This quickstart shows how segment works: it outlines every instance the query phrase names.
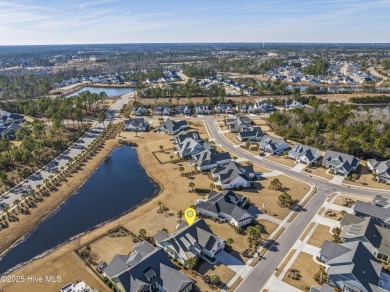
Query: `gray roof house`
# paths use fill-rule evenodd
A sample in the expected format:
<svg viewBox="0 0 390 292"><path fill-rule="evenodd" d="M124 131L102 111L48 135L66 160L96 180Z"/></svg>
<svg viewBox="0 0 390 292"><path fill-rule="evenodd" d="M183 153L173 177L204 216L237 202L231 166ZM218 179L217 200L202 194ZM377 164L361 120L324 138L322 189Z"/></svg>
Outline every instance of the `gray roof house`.
<svg viewBox="0 0 390 292"><path fill-rule="evenodd" d="M4 128L1 132L0 139L4 139L15 140L16 138L16 133L22 126L18 123L13 123L9 125L7 126L9 127Z"/></svg>
<svg viewBox="0 0 390 292"><path fill-rule="evenodd" d="M172 111L169 105L161 105L159 106L155 106L153 110L153 111L155 115L168 116L172 114Z"/></svg>
<svg viewBox="0 0 390 292"><path fill-rule="evenodd" d="M390 159L386 161L379 161L375 159L370 159L368 160L367 161L367 165L370 170L375 174L376 174L376 178L380 181L382 181L388 183L390 182Z"/></svg>
<svg viewBox="0 0 390 292"><path fill-rule="evenodd" d="M252 120L247 117L237 116L238 117L230 118L226 118L225 122L228 127L230 132L239 132L246 129L250 128L252 123Z"/></svg>
<svg viewBox="0 0 390 292"><path fill-rule="evenodd" d="M254 106L258 113L268 113L274 111L273 103L269 102L265 102L257 101Z"/></svg>
<svg viewBox="0 0 390 292"><path fill-rule="evenodd" d="M176 121L168 119L165 122L160 125L157 129L158 132L167 134L174 135L178 133L183 130L187 129L188 128L187 121L185 120Z"/></svg>
<svg viewBox="0 0 390 292"><path fill-rule="evenodd" d="M240 142L249 141L260 141L264 134L261 129L262 128L256 127L252 128L250 128L242 131L237 134L237 140L242 141Z"/></svg>
<svg viewBox="0 0 390 292"><path fill-rule="evenodd" d="M201 214L205 215L205 216L227 221L236 226L240 227L245 226L251 223L254 219L252 215L243 209L247 203L246 197L235 193L232 191L225 191L220 193L210 192L207 199L203 200L196 200L196 211Z"/></svg>
<svg viewBox="0 0 390 292"><path fill-rule="evenodd" d="M186 264L187 260L195 257L197 258L205 256L213 259L217 253L225 247L225 241L219 237L215 235L207 224L203 219L198 219L191 225L189 225L185 222L181 222L174 233L170 235L163 231L158 231L154 237L157 245L163 248L169 256L177 260L183 264Z"/></svg>
<svg viewBox="0 0 390 292"><path fill-rule="evenodd" d="M176 145L176 148L179 156L182 158L191 157L189 156L195 155L201 152L211 148L211 144L199 142L191 138L187 138L181 143Z"/></svg>
<svg viewBox="0 0 390 292"><path fill-rule="evenodd" d="M234 112L234 110L231 104L217 104L215 107L215 109L216 113L220 113L233 114Z"/></svg>
<svg viewBox="0 0 390 292"><path fill-rule="evenodd" d="M25 121L24 117L18 114L11 113L0 109L0 127L4 127L9 125L13 123L21 123Z"/></svg>
<svg viewBox="0 0 390 292"><path fill-rule="evenodd" d="M134 107L133 110L133 114L136 116L146 116L148 113L148 109L145 107L141 106L139 107Z"/></svg>
<svg viewBox="0 0 390 292"><path fill-rule="evenodd" d="M293 100L289 100L285 101L285 105L284 103L286 109L299 109L304 107L304 105L300 102Z"/></svg>
<svg viewBox="0 0 390 292"><path fill-rule="evenodd" d="M124 130L127 131L133 131L145 132L149 130L149 125L144 118L129 118L124 121Z"/></svg>
<svg viewBox="0 0 390 292"><path fill-rule="evenodd" d="M261 139L259 143L259 148L266 152L268 152L272 154L273 155L277 155L288 149L289 147L286 142L282 139L278 138L268 135L264 135Z"/></svg>
<svg viewBox="0 0 390 292"><path fill-rule="evenodd" d="M206 171L217 167L223 165L227 164L231 162L231 157L229 152L223 152L219 153L214 151L206 150L192 156L192 159L195 164L197 164L197 168L201 171Z"/></svg>
<svg viewBox="0 0 390 292"><path fill-rule="evenodd" d="M177 144L179 144L183 142L186 138L190 138L198 142L202 142L202 140L200 136L198 131L186 132L187 131L182 131L175 135L174 142Z"/></svg>
<svg viewBox="0 0 390 292"><path fill-rule="evenodd" d="M368 203L357 200L353 208L356 215L360 217L371 217L375 219L384 225L390 226L390 202L388 199L387 201L387 205L380 204L384 201L379 201L377 204L374 199L373 203ZM383 198L379 196L378 196L376 198L378 197Z"/></svg>
<svg viewBox="0 0 390 292"><path fill-rule="evenodd" d="M293 159L298 163L312 164L316 163L316 162L320 156L320 152L318 148L310 147L305 145L299 144L295 144L292 148L288 153L288 157L289 157Z"/></svg>
<svg viewBox="0 0 390 292"><path fill-rule="evenodd" d="M251 186L250 174L247 174L244 168L240 168L238 164L233 161L224 166L219 166L211 170L212 177L217 180L216 184L220 185L224 189L247 188Z"/></svg>
<svg viewBox="0 0 390 292"><path fill-rule="evenodd" d="M322 164L327 168L333 169L334 173L336 174L340 174L346 176L352 171L353 171L358 167L359 163L359 159L351 155L346 154L329 150L325 153Z"/></svg>
<svg viewBox="0 0 390 292"><path fill-rule="evenodd" d="M189 278L180 272L170 260L163 249L153 247L152 245L145 241L135 245L133 251L130 255L116 255L104 270L103 274L111 280L119 291L128 292L151 291L170 291L174 292L183 291L192 291L193 285L193 281Z"/></svg>
<svg viewBox="0 0 390 292"><path fill-rule="evenodd" d="M339 244L329 241L325 241L320 251L320 260L324 262L327 266L326 271L328 275L328 284L336 287L344 291L359 291L363 292L380 291L385 291L378 286L382 269L381 265L365 246L359 241L355 241Z"/></svg>
<svg viewBox="0 0 390 292"><path fill-rule="evenodd" d="M251 103L244 103L240 104L237 104L236 108L237 112L242 113L257 113L257 109L253 106L255 105Z"/></svg>
<svg viewBox="0 0 390 292"><path fill-rule="evenodd" d="M192 110L190 105L176 105L175 108L175 112L180 114L187 115L191 115L192 111Z"/></svg>
<svg viewBox="0 0 390 292"><path fill-rule="evenodd" d="M312 286L309 291L310 292L334 292L334 288L329 285L325 283L325 284L322 285L321 288L316 288L318 287Z"/></svg>
<svg viewBox="0 0 390 292"><path fill-rule="evenodd" d="M209 114L211 113L213 109L211 105L207 104L197 104L199 105L195 105L195 110L196 114L200 115Z"/></svg>
<svg viewBox="0 0 390 292"><path fill-rule="evenodd" d="M369 251L377 258L385 261L389 261L390 255L390 229L382 226L374 219L370 217L366 217L364 218L352 215L349 215L356 217L356 222L351 223L347 225L343 225L341 231L340 236L345 242L354 241L358 240L362 242Z"/></svg>

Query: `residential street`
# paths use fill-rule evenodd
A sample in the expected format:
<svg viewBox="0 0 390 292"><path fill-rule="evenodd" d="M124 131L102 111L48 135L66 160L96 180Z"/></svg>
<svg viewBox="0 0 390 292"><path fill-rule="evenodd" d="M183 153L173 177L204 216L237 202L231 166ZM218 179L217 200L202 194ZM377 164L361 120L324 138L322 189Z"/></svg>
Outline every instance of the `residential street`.
<svg viewBox="0 0 390 292"><path fill-rule="evenodd" d="M235 291L243 292L250 291L261 291L264 286L288 253L290 249L310 222L326 199L329 194L335 191L342 192L349 192L360 195L366 195L374 197L379 194L390 198L390 191L385 191L381 192L356 188L350 188L346 186L333 184L328 181L313 177L305 173L299 173L286 167L268 161L262 160L232 145L222 136L214 122L214 118L208 117L202 118L206 123L211 136L229 152L237 156L245 158L255 163L273 170L281 171L290 176L307 182L316 186L318 191L310 200L298 216L292 221L288 227L265 255L263 259L256 265Z"/></svg>
<svg viewBox="0 0 390 292"><path fill-rule="evenodd" d="M69 159L77 156L100 134L103 129L103 124L95 123L93 127L89 130L76 142L59 156L48 164L45 167L33 174L21 183L17 185L2 196L0 200L0 210L6 206L12 207L13 203L16 199L20 200L23 194L27 194L31 189L35 189L38 184L43 184L43 180L54 174L59 169L67 163ZM120 97L107 112L107 119L106 123L115 120L117 114L124 104L128 103L128 102L133 95L133 93L129 93Z"/></svg>

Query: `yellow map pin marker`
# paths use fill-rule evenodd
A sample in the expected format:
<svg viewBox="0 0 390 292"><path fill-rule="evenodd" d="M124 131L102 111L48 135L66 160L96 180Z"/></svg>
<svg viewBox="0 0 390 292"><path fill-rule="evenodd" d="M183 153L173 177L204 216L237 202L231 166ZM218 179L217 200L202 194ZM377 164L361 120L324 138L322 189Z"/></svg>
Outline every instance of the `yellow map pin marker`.
<svg viewBox="0 0 390 292"><path fill-rule="evenodd" d="M185 211L185 218L189 226L190 224L190 227L193 223L196 217L196 210L192 208L187 208Z"/></svg>

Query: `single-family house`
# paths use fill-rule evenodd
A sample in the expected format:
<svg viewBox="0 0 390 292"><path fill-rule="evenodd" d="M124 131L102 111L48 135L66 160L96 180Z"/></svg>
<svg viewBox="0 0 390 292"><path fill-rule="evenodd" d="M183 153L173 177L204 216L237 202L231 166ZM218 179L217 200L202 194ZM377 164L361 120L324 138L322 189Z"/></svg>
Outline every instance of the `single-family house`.
<svg viewBox="0 0 390 292"><path fill-rule="evenodd" d="M234 110L231 104L218 104L215 106L215 110L217 114L218 113L233 114L234 112Z"/></svg>
<svg viewBox="0 0 390 292"><path fill-rule="evenodd" d="M249 224L254 220L253 216L244 209L247 204L247 200L245 196L237 194L232 191L226 191L219 193L213 191L209 193L207 200L197 200L196 205L195 204L197 213L220 220L227 221L233 225L238 227L242 227Z"/></svg>
<svg viewBox="0 0 390 292"><path fill-rule="evenodd" d="M191 116L192 110L190 105L176 105L175 108L175 112L179 114L185 115L189 116L190 114Z"/></svg>
<svg viewBox="0 0 390 292"><path fill-rule="evenodd" d="M144 116L148 115L148 109L146 107L142 106L138 107L134 107L133 111L133 115L138 116Z"/></svg>
<svg viewBox="0 0 390 292"><path fill-rule="evenodd" d="M269 113L273 111L274 111L273 103L271 102L267 102L257 101L254 106L258 113Z"/></svg>
<svg viewBox="0 0 390 292"><path fill-rule="evenodd" d="M239 142L251 141L255 142L256 141L260 141L264 134L261 129L262 128L257 127L253 127L245 130L243 130L237 134L237 140L241 141Z"/></svg>
<svg viewBox="0 0 390 292"><path fill-rule="evenodd" d="M320 251L320 259L327 267L325 270L328 276L328 284L344 291L359 291L363 292L380 291L387 291L378 286L382 270L382 266L364 245L361 241L355 241L338 244L334 242L325 241Z"/></svg>
<svg viewBox="0 0 390 292"><path fill-rule="evenodd" d="M211 148L211 144L199 142L191 138L187 138L181 143L176 145L177 152L180 157L183 158L189 157Z"/></svg>
<svg viewBox="0 0 390 292"><path fill-rule="evenodd" d="M59 289L59 292L99 292L99 290L95 289L93 289L83 281L79 281L74 283L72 282L70 282L63 286Z"/></svg>
<svg viewBox="0 0 390 292"><path fill-rule="evenodd" d="M21 123L25 121L24 117L18 114L8 112L0 109L0 127L4 127L9 125L13 123Z"/></svg>
<svg viewBox="0 0 390 292"><path fill-rule="evenodd" d="M282 139L278 138L268 135L264 135L261 139L259 143L259 148L264 151L267 152L271 153L273 155L278 155L282 153L289 148L289 147L286 142Z"/></svg>
<svg viewBox="0 0 390 292"><path fill-rule="evenodd" d="M233 161L223 166L219 166L211 170L211 174L213 178L217 180L216 184L221 186L224 189L247 188L251 186L251 181L250 174L246 172L245 168L240 167L238 164Z"/></svg>
<svg viewBox="0 0 390 292"><path fill-rule="evenodd" d="M103 271L103 275L111 280L114 284L117 290L124 292L157 291L188 292L193 290L193 281L182 273L171 261L163 249L154 247L150 243L143 241L135 245L132 252L128 255L116 255Z"/></svg>
<svg viewBox="0 0 390 292"><path fill-rule="evenodd" d="M243 116L236 116L238 117L230 118L226 118L225 122L229 129L229 132L233 132L233 133L242 131L251 127L252 121L250 118Z"/></svg>
<svg viewBox="0 0 390 292"><path fill-rule="evenodd" d="M347 218L344 222L340 222L341 230L340 237L344 242L357 241L355 240L361 241L370 252L376 257L381 260L388 262L390 258L390 229L380 225L374 218L370 217L359 217L355 215L348 214Z"/></svg>
<svg viewBox="0 0 390 292"><path fill-rule="evenodd" d="M169 105L161 105L159 106L155 106L153 111L155 115L166 116L168 116L172 114L172 111Z"/></svg>
<svg viewBox="0 0 390 292"><path fill-rule="evenodd" d="M390 183L390 159L386 161L379 161L375 159L371 159L367 160L367 165L370 170L376 175L376 179L383 182Z"/></svg>
<svg viewBox="0 0 390 292"><path fill-rule="evenodd" d="M359 164L359 159L351 155L346 154L334 151L328 150L325 154L322 162L323 166L324 166L329 169L329 168L333 170L335 174L340 174L346 176L357 168Z"/></svg>
<svg viewBox="0 0 390 292"><path fill-rule="evenodd" d="M138 132L145 132L149 130L149 123L143 118L129 118L124 121L124 129L125 131Z"/></svg>
<svg viewBox="0 0 390 292"><path fill-rule="evenodd" d="M197 169L201 171L205 171L227 164L231 162L231 157L229 152L217 152L209 150L205 150L192 156L192 158L193 162L197 165Z"/></svg>
<svg viewBox="0 0 390 292"><path fill-rule="evenodd" d="M304 107L304 105L300 102L293 100L287 100L284 105L286 109L299 109Z"/></svg>
<svg viewBox="0 0 390 292"><path fill-rule="evenodd" d="M176 121L169 119L168 118L165 122L160 125L157 129L158 132L167 134L174 135L178 133L183 130L186 130L188 127L187 122L186 120L182 120Z"/></svg>
<svg viewBox="0 0 390 292"><path fill-rule="evenodd" d="M380 196L376 196L372 202L372 203L365 202L357 200L353 208L355 215L362 217L371 217L378 221L381 224L385 226L390 227L390 200L387 199Z"/></svg>
<svg viewBox="0 0 390 292"><path fill-rule="evenodd" d="M174 233L170 235L163 231L158 231L154 238L157 245L163 248L170 257L175 259L184 265L190 258L201 258L205 256L210 259L214 259L218 252L224 249L225 245L225 241L221 238L215 235L207 224L203 219L197 219L192 225L188 225L187 222L181 222Z"/></svg>
<svg viewBox="0 0 390 292"><path fill-rule="evenodd" d="M200 136L198 131L193 131L189 132L185 131L182 131L177 134L176 135L174 139L174 143L177 144L178 144L182 143L185 139L190 138L198 142L202 142L203 141Z"/></svg>
<svg viewBox="0 0 390 292"><path fill-rule="evenodd" d="M309 292L334 292L334 288L331 286L325 283L319 288L314 286L311 286Z"/></svg>
<svg viewBox="0 0 390 292"><path fill-rule="evenodd" d="M255 107L254 108L254 104L250 103L243 103L241 104L237 104L236 108L237 112L242 113L257 113L257 111Z"/></svg>
<svg viewBox="0 0 390 292"><path fill-rule="evenodd" d="M0 139L4 139L15 140L16 138L16 133L22 126L18 123L13 123L7 126L1 133Z"/></svg>
<svg viewBox="0 0 390 292"><path fill-rule="evenodd" d="M304 163L308 165L311 164L315 164L317 160L318 160L320 156L320 152L319 149L300 144L298 143L297 145L296 143L288 153L288 157L295 160L298 163Z"/></svg>
<svg viewBox="0 0 390 292"><path fill-rule="evenodd" d="M212 113L213 109L211 105L207 104L198 104L194 106L195 108L195 110L196 114L201 115L209 114Z"/></svg>

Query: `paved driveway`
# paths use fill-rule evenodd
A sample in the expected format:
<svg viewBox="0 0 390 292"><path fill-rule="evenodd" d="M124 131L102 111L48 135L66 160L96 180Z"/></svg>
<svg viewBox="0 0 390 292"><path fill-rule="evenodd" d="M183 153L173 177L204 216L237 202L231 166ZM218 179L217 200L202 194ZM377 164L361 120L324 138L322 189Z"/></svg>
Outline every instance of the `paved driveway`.
<svg viewBox="0 0 390 292"><path fill-rule="evenodd" d="M334 176L331 180L330 182L337 185L341 185L345 177L340 175L334 175Z"/></svg>
<svg viewBox="0 0 390 292"><path fill-rule="evenodd" d="M245 262L241 261L235 257L223 250L222 250L216 254L216 260L220 262L227 267L237 273L241 268L245 266Z"/></svg>
<svg viewBox="0 0 390 292"><path fill-rule="evenodd" d="M305 164L299 163L295 165L292 169L292 170L297 172L299 173L303 170L304 170L307 165Z"/></svg>

